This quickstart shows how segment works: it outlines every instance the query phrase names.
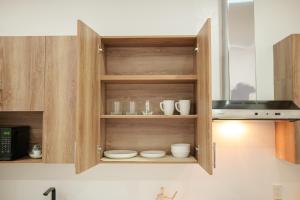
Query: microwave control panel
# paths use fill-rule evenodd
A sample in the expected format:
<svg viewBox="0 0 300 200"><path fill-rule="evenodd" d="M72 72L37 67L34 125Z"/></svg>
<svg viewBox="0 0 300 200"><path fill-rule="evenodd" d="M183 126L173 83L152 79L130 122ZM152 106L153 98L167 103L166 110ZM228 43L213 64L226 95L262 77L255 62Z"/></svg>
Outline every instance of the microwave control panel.
<svg viewBox="0 0 300 200"><path fill-rule="evenodd" d="M11 129L7 128L0 128L0 153L3 154L9 154L11 153L11 149L12 135Z"/></svg>

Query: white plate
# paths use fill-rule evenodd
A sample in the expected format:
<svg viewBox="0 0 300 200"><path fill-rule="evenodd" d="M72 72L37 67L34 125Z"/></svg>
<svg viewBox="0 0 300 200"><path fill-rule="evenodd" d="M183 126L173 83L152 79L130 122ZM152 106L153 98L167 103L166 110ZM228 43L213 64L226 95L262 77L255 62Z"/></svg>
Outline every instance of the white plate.
<svg viewBox="0 0 300 200"><path fill-rule="evenodd" d="M160 158L165 156L166 154L166 152L165 151L157 150L150 150L148 151L144 151L140 152L140 155L145 158Z"/></svg>
<svg viewBox="0 0 300 200"><path fill-rule="evenodd" d="M137 156L137 152L136 151L128 150L109 150L104 152L104 156L109 158L116 159L124 159L131 158Z"/></svg>

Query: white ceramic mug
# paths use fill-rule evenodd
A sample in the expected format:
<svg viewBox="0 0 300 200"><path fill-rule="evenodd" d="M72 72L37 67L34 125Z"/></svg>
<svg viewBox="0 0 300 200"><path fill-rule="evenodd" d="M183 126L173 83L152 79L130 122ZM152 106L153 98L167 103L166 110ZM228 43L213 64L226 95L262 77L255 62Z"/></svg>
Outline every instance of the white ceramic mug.
<svg viewBox="0 0 300 200"><path fill-rule="evenodd" d="M189 115L190 113L191 101L189 100L179 100L179 101L175 103L175 106L176 110L181 114L179 115Z"/></svg>
<svg viewBox="0 0 300 200"><path fill-rule="evenodd" d="M174 102L176 101L172 100L165 100L162 102L160 102L160 107L161 111L165 114L163 115L173 115L174 111Z"/></svg>

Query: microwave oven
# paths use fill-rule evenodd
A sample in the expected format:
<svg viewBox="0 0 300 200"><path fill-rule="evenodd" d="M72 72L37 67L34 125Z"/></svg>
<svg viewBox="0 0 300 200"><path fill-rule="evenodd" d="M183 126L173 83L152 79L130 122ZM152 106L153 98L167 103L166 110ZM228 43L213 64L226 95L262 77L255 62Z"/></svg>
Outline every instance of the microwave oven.
<svg viewBox="0 0 300 200"><path fill-rule="evenodd" d="M0 160L14 160L27 155L27 154L29 147L29 133L30 127L28 126L0 126Z"/></svg>

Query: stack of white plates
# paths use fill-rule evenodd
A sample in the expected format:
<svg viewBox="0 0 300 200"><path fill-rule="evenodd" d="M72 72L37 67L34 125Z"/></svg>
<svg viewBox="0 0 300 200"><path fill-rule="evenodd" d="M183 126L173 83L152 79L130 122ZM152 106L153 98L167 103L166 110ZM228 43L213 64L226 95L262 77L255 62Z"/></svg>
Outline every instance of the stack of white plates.
<svg viewBox="0 0 300 200"><path fill-rule="evenodd" d="M108 158L115 159L127 159L132 158L137 156L137 151L129 150L109 150L104 152L104 156ZM161 158L165 156L166 154L166 152L165 151L157 150L150 150L148 151L144 151L140 152L141 157L148 158Z"/></svg>
<svg viewBox="0 0 300 200"><path fill-rule="evenodd" d="M105 157L115 159L126 159L135 157L138 154L137 151L129 150L108 150L110 151L105 151L104 154Z"/></svg>
<svg viewBox="0 0 300 200"><path fill-rule="evenodd" d="M166 152L165 151L155 150L150 150L148 151L144 151L140 152L140 155L145 158L160 158L165 156L166 154Z"/></svg>

